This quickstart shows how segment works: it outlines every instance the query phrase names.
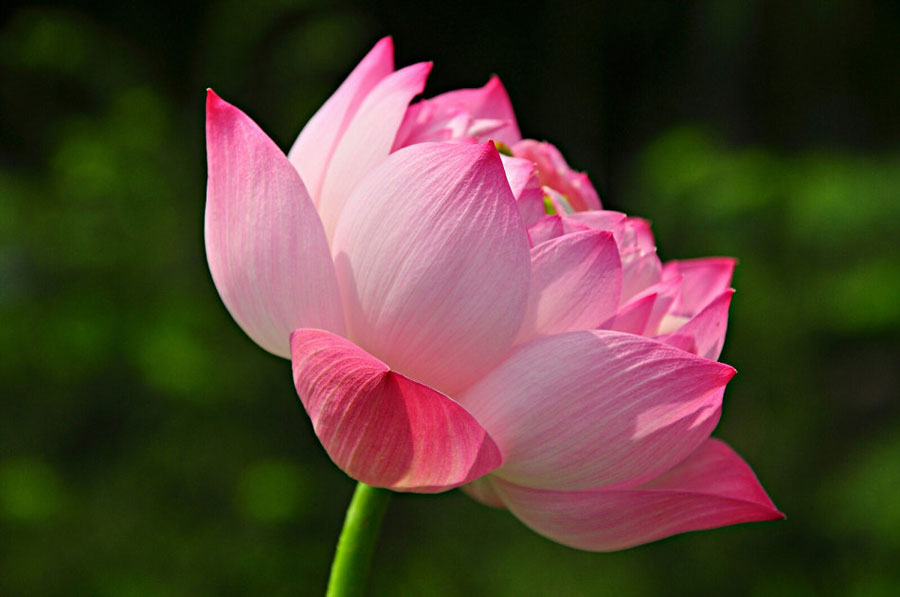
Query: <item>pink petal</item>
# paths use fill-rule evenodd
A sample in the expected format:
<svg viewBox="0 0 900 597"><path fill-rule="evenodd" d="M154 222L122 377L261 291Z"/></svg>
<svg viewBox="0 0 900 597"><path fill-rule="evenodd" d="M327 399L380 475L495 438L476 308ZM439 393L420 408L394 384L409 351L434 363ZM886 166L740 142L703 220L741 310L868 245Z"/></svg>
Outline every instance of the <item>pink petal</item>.
<svg viewBox="0 0 900 597"><path fill-rule="evenodd" d="M623 273L622 303L624 304L643 294L660 281L662 268L661 263L655 251L641 253L638 249L621 253Z"/></svg>
<svg viewBox="0 0 900 597"><path fill-rule="evenodd" d="M490 370L509 351L525 313L530 276L528 239L494 144L470 145L427 143L401 149L372 171L353 192L336 230L332 246L347 313L351 339L395 370L450 395Z"/></svg>
<svg viewBox="0 0 900 597"><path fill-rule="evenodd" d="M433 106L440 110L445 110L460 107L465 109L473 119L484 120L494 120L503 122L504 126L490 133L492 139L511 146L519 141L521 137L512 106L508 95L498 76L493 76L483 87L474 89L461 89L448 92L427 100Z"/></svg>
<svg viewBox="0 0 900 597"><path fill-rule="evenodd" d="M617 241L624 252L633 249L637 249L639 256L656 250L655 241L652 232L650 223L642 218L632 217L625 217L614 230Z"/></svg>
<svg viewBox="0 0 900 597"><path fill-rule="evenodd" d="M528 308L516 343L524 342L539 336L595 328L615 314L618 307L622 276L618 248L610 231L587 231L565 235L539 245L531 250L532 272Z"/></svg>
<svg viewBox="0 0 900 597"><path fill-rule="evenodd" d="M419 63L394 72L379 82L363 101L336 147L325 175L318 207L327 235L331 236L349 194L366 173L382 161L389 155L398 129L411 99L422 91L432 63Z"/></svg>
<svg viewBox="0 0 900 597"><path fill-rule="evenodd" d="M572 170L556 147L549 143L526 139L512 146L513 154L517 157L528 159L536 163L541 184L549 187L566 196L569 202L576 211L593 210L599 210L601 206L597 193L586 174Z"/></svg>
<svg viewBox="0 0 900 597"><path fill-rule="evenodd" d="M547 185L543 185L542 188L544 195L556 213L562 216L575 213L575 209L566 196Z"/></svg>
<svg viewBox="0 0 900 597"><path fill-rule="evenodd" d="M679 296L681 282L680 278L669 278L661 281L653 285L643 292L636 295L639 297L648 294L655 294L656 296L652 310L643 334L652 337L671 331L663 327L667 316L672 310Z"/></svg>
<svg viewBox="0 0 900 597"><path fill-rule="evenodd" d="M537 339L516 349L511 356L457 398L489 432L504 454L504 466L493 474L509 481L538 488L581 489L615 484L643 482L674 466L706 439L718 420L724 387L735 373L731 367L703 359L653 340L618 332L596 330L566 333Z"/></svg>
<svg viewBox="0 0 900 597"><path fill-rule="evenodd" d="M207 97L207 147L209 176L205 217L205 239L208 262L217 290L230 313L245 332L261 347L279 356L288 357L290 332L298 327L309 326L344 333L344 322L341 301L331 257L321 223L300 177L281 151L250 118L209 90Z"/></svg>
<svg viewBox="0 0 900 597"><path fill-rule="evenodd" d="M750 467L727 445L715 439L709 439L679 465L644 485L628 489L568 491L541 490L520 486L490 477L482 482L490 483L512 512L533 530L558 542L575 548L593 551L616 551L684 532L707 529L747 522L784 519L784 515L779 512L766 494Z"/></svg>
<svg viewBox="0 0 900 597"><path fill-rule="evenodd" d="M620 248L623 270L623 284L622 301L623 305L663 279L662 272L662 265L656 253L655 242L648 222L640 218L628 217L621 221L613 230Z"/></svg>
<svg viewBox="0 0 900 597"><path fill-rule="evenodd" d="M332 460L352 478L371 485L403 491L438 492L470 482L495 469L503 461L499 450L478 422L461 406L443 394L392 371L385 365L348 340L320 330L301 329L291 334L291 349L295 386L319 438Z"/></svg>
<svg viewBox="0 0 900 597"><path fill-rule="evenodd" d="M335 92L306 124L288 154L288 158L300 174L316 204L319 198L325 174L334 150L363 101L376 85L393 71L393 45L391 37L385 37L379 41L357 66Z"/></svg>
<svg viewBox="0 0 900 597"><path fill-rule="evenodd" d="M513 195L517 201L522 219L527 228L546 215L543 199L543 192L538 182L534 164L527 160L501 155L500 156Z"/></svg>
<svg viewBox="0 0 900 597"><path fill-rule="evenodd" d="M512 192L516 200L520 200L522 193L529 189L540 190L535 171L535 164L528 160L507 156L501 154L500 157Z"/></svg>
<svg viewBox="0 0 900 597"><path fill-rule="evenodd" d="M570 234L587 231L596 230L588 225L581 222L581 221L570 218L568 214L561 217L563 228L563 233L567 235ZM587 213L586 211L581 213Z"/></svg>
<svg viewBox="0 0 900 597"><path fill-rule="evenodd" d="M626 304L621 307L615 317L600 326L601 329L605 329L641 335L647 327L657 295L654 291L648 294L644 294L632 299Z"/></svg>
<svg viewBox="0 0 900 597"><path fill-rule="evenodd" d="M561 236L564 234L564 229L562 219L559 215L547 215L538 220L528 228L528 235L532 246L536 247L541 244Z"/></svg>
<svg viewBox="0 0 900 597"><path fill-rule="evenodd" d="M546 212L543 199L543 194L540 188L526 188L517 198L521 216L524 224L528 229L546 216Z"/></svg>
<svg viewBox="0 0 900 597"><path fill-rule="evenodd" d="M462 486L460 489L473 499L485 505L492 507L505 509L505 505L500 496L493 487L490 481L490 477L485 476L480 478L473 482Z"/></svg>
<svg viewBox="0 0 900 597"><path fill-rule="evenodd" d="M656 338L656 339L711 360L717 360L723 347L727 327L728 311L734 290L727 289L711 302L699 313L673 333Z"/></svg>
<svg viewBox="0 0 900 597"><path fill-rule="evenodd" d="M697 313L730 286L733 273L736 263L736 259L724 257L717 257L689 260L674 261L664 264L663 275L672 275L673 271L679 273L682 279L681 288L681 295L678 307L679 314L692 316Z"/></svg>
<svg viewBox="0 0 900 597"><path fill-rule="evenodd" d="M581 224L589 229L598 230L614 230L626 219L626 215L620 212L608 210L592 210L573 213L565 216L564 222L567 227Z"/></svg>

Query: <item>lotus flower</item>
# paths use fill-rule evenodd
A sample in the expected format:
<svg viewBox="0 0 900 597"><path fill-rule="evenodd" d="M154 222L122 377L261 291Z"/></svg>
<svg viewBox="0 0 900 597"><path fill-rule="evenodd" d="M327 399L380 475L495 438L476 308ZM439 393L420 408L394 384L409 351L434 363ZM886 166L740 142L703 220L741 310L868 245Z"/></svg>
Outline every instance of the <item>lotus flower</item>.
<svg viewBox="0 0 900 597"><path fill-rule="evenodd" d="M208 187L205 226L208 261L219 295L238 324L261 348L292 360L295 386L320 441L333 461L354 480L399 491L437 492L460 486L479 501L507 508L528 526L558 542L588 550L616 550L684 531L781 517L747 464L724 443L708 438L719 419L723 393L735 370L717 361L725 332L733 259L711 259L660 264L647 222L603 209L588 176L571 170L553 145L522 139L507 94L496 77L481 88L455 91L410 105L423 88L431 64L422 63L394 71L392 43L388 37L377 44L308 123L287 156L244 114L209 90L207 104Z"/></svg>

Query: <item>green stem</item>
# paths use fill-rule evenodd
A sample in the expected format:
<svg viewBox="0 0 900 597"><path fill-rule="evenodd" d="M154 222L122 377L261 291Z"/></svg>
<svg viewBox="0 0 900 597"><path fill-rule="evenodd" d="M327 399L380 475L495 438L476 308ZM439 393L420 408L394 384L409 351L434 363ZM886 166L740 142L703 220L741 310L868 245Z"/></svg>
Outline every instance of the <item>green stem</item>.
<svg viewBox="0 0 900 597"><path fill-rule="evenodd" d="M392 491L373 487L360 482L357 486L347 512L332 565L326 597L345 597L362 595L381 523L387 510Z"/></svg>

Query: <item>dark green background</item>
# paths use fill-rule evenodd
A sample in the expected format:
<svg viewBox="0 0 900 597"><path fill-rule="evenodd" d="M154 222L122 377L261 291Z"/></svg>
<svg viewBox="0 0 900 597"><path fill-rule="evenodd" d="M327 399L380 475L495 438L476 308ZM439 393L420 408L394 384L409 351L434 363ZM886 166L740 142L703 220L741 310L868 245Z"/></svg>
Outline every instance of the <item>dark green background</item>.
<svg viewBox="0 0 900 597"><path fill-rule="evenodd" d="M258 349L233 323L218 298L205 265L202 236L205 177L203 102L207 86L250 113L285 150L303 124L379 36L394 34L399 65L434 59L427 95L482 83L497 72L510 90L524 135L556 142L575 166L589 171L608 207L651 218L664 259L734 254L740 261L724 360L740 370L726 394L723 420L716 432L747 458L787 520L684 535L616 554L589 554L555 544L529 531L506 512L486 508L457 493L395 498L381 536L371 588L383 595L713 595L900 595L900 257L899 3L864 0L533 3L430 6L427 2L305 2L229 0L203 3L147 2L3 3L0 35L0 592L4 595L219 595L322 594L334 543L354 484L329 463L292 389L289 364Z"/></svg>

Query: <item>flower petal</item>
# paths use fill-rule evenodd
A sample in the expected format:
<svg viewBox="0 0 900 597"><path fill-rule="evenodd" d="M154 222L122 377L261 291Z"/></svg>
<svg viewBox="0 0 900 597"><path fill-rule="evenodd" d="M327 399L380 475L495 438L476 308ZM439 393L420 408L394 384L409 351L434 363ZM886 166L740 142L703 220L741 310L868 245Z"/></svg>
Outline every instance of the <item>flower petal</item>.
<svg viewBox="0 0 900 597"><path fill-rule="evenodd" d="M474 120L494 120L504 122L503 127L489 133L492 139L511 146L521 139L513 108L506 90L497 76L493 76L482 88L454 90L437 96L427 101L438 110L452 110L456 105L466 110Z"/></svg>
<svg viewBox="0 0 900 597"><path fill-rule="evenodd" d="M563 235L564 229L562 218L558 215L546 215L527 228L530 244L534 247Z"/></svg>
<svg viewBox="0 0 900 597"><path fill-rule="evenodd" d="M590 551L614 551L657 540L674 534L747 522L784 519L784 515L776 509L749 466L727 445L715 439L709 439L679 465L648 483L629 489L558 491L534 489L509 483L492 476L482 481L491 484L515 516L535 531L565 545Z"/></svg>
<svg viewBox="0 0 900 597"><path fill-rule="evenodd" d="M237 323L261 347L279 356L289 357L289 334L298 327L309 326L344 333L342 306L330 253L321 223L300 177L280 150L251 119L210 90L207 96L207 146L209 175L205 219L205 243L210 270L220 296Z"/></svg>
<svg viewBox="0 0 900 597"><path fill-rule="evenodd" d="M537 339L516 349L511 356L457 398L495 439L504 456L504 466L493 474L512 482L540 488L581 489L617 484L643 482L674 466L708 437L718 420L724 387L734 374L735 369L642 337L613 331L597 330L566 333Z"/></svg>
<svg viewBox="0 0 900 597"><path fill-rule="evenodd" d="M300 174L315 203L317 204L328 165L335 149L351 121L365 98L379 82L393 72L393 42L389 36L379 41L361 61L340 86L305 125L288 154L288 158Z"/></svg>
<svg viewBox="0 0 900 597"><path fill-rule="evenodd" d="M654 292L643 294L631 300L620 308L616 316L599 327L605 329L641 335L646 328L651 315L658 295Z"/></svg>
<svg viewBox="0 0 900 597"><path fill-rule="evenodd" d="M564 218L564 223L567 227L579 225L583 226L589 229L600 230L615 230L627 217L624 213L608 210L591 210L567 214Z"/></svg>
<svg viewBox="0 0 900 597"><path fill-rule="evenodd" d="M319 438L332 460L351 477L368 484L402 491L437 492L468 483L495 469L503 461L499 450L478 422L460 405L441 393L390 370L386 365L346 339L320 330L300 329L291 334L291 348L295 386Z"/></svg>
<svg viewBox="0 0 900 597"><path fill-rule="evenodd" d="M640 218L626 217L613 230L620 248L623 268L623 288L622 301L623 305L635 296L660 280L662 271L662 266L656 254L655 242L648 222Z"/></svg>
<svg viewBox="0 0 900 597"><path fill-rule="evenodd" d="M727 326L728 312L733 292L732 288L723 292L694 317L674 332L664 336L657 337L658 340L708 359L717 360L723 347Z"/></svg>
<svg viewBox="0 0 900 597"><path fill-rule="evenodd" d="M677 272L681 277L681 287L679 303L677 307L679 314L691 317L696 314L729 287L736 264L736 259L725 257L715 257L667 262L663 268L663 277L670 276Z"/></svg>
<svg viewBox="0 0 900 597"><path fill-rule="evenodd" d="M494 489L489 477L485 476L480 478L473 482L460 487L460 489L470 497L483 504L492 507L505 509L505 505L500 496Z"/></svg>
<svg viewBox="0 0 900 597"><path fill-rule="evenodd" d="M668 332L672 330L664 328L663 323L671 325L672 321L663 321L673 309L679 296L681 281L680 277L672 277L662 280L637 295L636 298L651 294L657 295L643 334L652 337ZM674 325L680 325L680 322Z"/></svg>
<svg viewBox="0 0 900 597"><path fill-rule="evenodd" d="M393 154L365 178L350 197L335 233L333 246L339 282L346 305L350 336L355 342L399 372L451 395L489 370L507 354L524 316L530 279L530 262L527 236L494 144L470 145L424 143L404 148Z"/></svg>
<svg viewBox="0 0 900 597"><path fill-rule="evenodd" d="M365 174L389 155L398 129L411 99L422 91L432 63L418 63L392 73L379 82L363 101L336 147L325 175L318 207L326 233L330 238L350 192Z"/></svg>
<svg viewBox="0 0 900 597"><path fill-rule="evenodd" d="M622 274L617 245L610 231L587 231L565 235L543 243L531 250L532 272L528 308L516 343L521 343L540 336L595 328L615 314L618 307L622 281Z"/></svg>
<svg viewBox="0 0 900 597"><path fill-rule="evenodd" d="M601 209L599 197L591 182L586 174L572 170L556 147L549 143L526 139L512 146L513 154L517 157L528 159L536 163L539 175L540 183L551 188L565 196L568 201L576 211L593 210Z"/></svg>
<svg viewBox="0 0 900 597"><path fill-rule="evenodd" d="M507 156L501 154L500 157L513 195L517 200L521 200L522 194L527 190L534 190L540 193L540 186L537 179L535 164L529 160Z"/></svg>
<svg viewBox="0 0 900 597"><path fill-rule="evenodd" d="M517 201L524 224L527 228L546 215L543 197L543 192L538 182L535 165L527 160L511 157L501 154L501 158L512 193Z"/></svg>
<svg viewBox="0 0 900 597"><path fill-rule="evenodd" d="M459 142L481 142L489 140L512 144L521 139L510 101L498 78L494 76L484 87L477 89L464 89L452 91L430 99L422 100L410 106L406 113L395 138L393 151L416 143L448 141Z"/></svg>

